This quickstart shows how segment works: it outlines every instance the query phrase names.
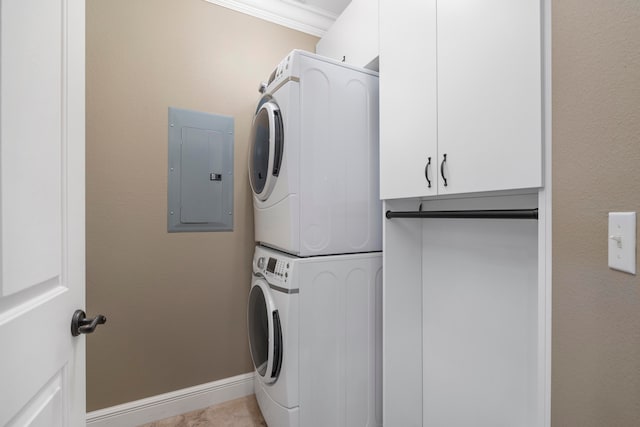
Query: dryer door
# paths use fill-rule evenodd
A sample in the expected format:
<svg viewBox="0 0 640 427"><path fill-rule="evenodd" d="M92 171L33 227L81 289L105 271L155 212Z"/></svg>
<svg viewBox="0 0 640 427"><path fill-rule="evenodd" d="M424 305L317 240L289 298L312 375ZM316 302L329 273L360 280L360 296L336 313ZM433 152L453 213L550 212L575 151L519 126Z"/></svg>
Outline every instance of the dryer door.
<svg viewBox="0 0 640 427"><path fill-rule="evenodd" d="M251 187L257 198L264 201L268 198L278 177L282 161L283 151L283 124L280 109L272 99L265 102L261 101L261 105L256 113L253 122L250 140L249 159L249 174Z"/></svg>
<svg viewBox="0 0 640 427"><path fill-rule="evenodd" d="M248 306L248 322L250 353L257 373L265 383L275 382L279 375L283 356L282 352L283 348L282 331L278 310L275 308L268 284L263 279L257 279L253 285L250 292Z"/></svg>

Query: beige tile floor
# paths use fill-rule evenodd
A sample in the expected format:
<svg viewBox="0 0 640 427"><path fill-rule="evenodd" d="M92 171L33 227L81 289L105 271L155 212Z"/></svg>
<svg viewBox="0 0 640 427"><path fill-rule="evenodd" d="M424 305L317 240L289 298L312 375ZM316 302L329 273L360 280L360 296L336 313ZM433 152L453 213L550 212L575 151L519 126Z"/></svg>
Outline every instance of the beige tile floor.
<svg viewBox="0 0 640 427"><path fill-rule="evenodd" d="M254 394L246 397L226 402L203 409L146 424L139 427L246 427L266 427L267 425L262 417Z"/></svg>

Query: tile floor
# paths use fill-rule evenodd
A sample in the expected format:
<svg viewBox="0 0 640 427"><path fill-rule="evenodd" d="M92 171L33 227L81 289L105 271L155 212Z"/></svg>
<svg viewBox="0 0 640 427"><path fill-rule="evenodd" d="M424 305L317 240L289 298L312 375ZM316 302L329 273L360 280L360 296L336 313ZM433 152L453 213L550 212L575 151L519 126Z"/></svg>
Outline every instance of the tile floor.
<svg viewBox="0 0 640 427"><path fill-rule="evenodd" d="M267 427L259 409L257 402L254 394L246 397L226 402L203 409L146 424L139 427L246 427Z"/></svg>

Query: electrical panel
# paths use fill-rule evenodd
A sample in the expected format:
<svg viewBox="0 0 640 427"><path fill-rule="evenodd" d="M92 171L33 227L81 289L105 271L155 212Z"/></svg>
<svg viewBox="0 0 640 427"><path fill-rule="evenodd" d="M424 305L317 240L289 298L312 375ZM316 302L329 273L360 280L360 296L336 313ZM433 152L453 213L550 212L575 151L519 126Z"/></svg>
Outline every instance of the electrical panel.
<svg viewBox="0 0 640 427"><path fill-rule="evenodd" d="M170 107L168 129L168 232L218 231L233 231L233 161L234 121L232 117L174 108Z"/></svg>

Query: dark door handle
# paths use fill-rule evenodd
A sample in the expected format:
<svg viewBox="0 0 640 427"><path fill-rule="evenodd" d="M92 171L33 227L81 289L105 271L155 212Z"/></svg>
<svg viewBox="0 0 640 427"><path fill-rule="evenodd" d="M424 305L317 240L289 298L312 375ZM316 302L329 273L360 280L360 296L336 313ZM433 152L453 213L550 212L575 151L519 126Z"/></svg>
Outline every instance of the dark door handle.
<svg viewBox="0 0 640 427"><path fill-rule="evenodd" d="M447 185L447 180L444 173L444 166L446 162L447 158L447 154L443 154L443 160L440 167L441 176L442 176L445 188Z"/></svg>
<svg viewBox="0 0 640 427"><path fill-rule="evenodd" d="M428 184L428 188L431 188L431 182L428 175L429 168L431 164L431 157L428 157L428 163L426 164L424 172L426 180L427 180Z"/></svg>
<svg viewBox="0 0 640 427"><path fill-rule="evenodd" d="M71 329L72 336L77 336L81 334L88 334L93 332L99 324L104 324L107 320L104 315L98 315L92 319L86 319L86 313L82 310L76 310L72 316Z"/></svg>

